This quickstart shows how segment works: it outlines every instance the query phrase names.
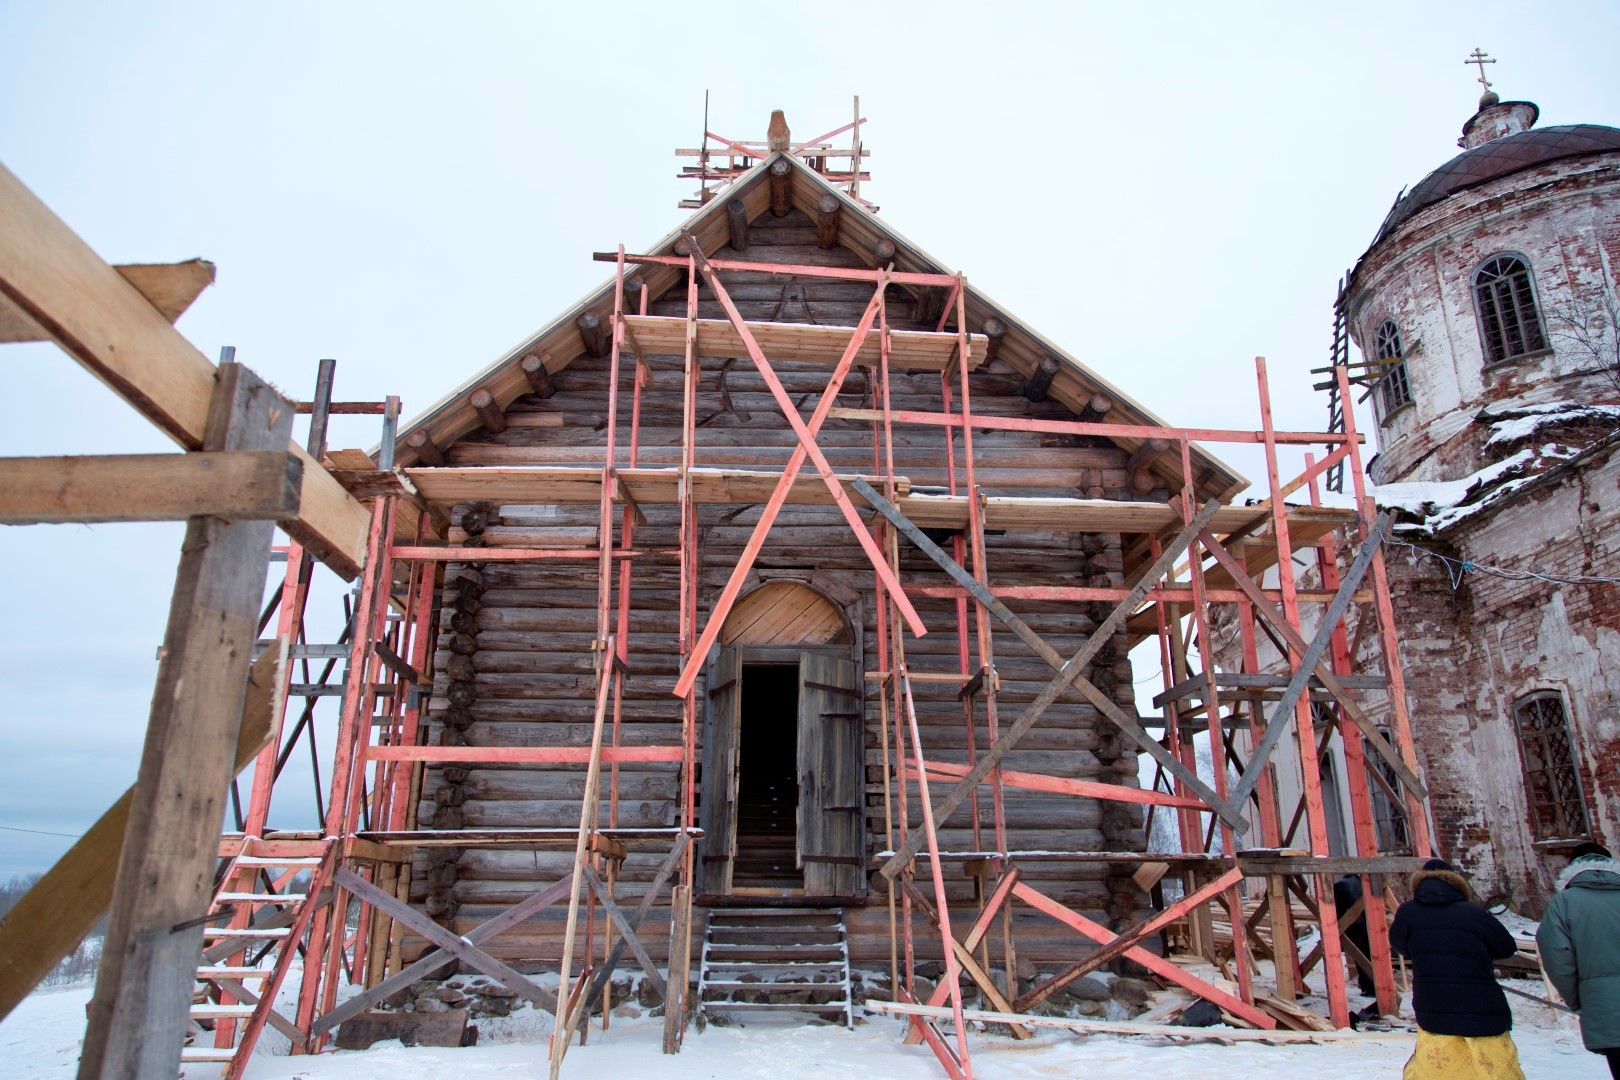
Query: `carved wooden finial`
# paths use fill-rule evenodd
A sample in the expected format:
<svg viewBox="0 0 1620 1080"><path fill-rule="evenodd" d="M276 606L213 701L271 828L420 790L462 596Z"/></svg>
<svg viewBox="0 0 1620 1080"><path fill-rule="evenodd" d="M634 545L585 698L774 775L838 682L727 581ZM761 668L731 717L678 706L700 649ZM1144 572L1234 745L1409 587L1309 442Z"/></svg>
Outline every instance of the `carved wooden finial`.
<svg viewBox="0 0 1620 1080"><path fill-rule="evenodd" d="M769 151L787 151L790 147L790 131L783 110L773 110L767 131L767 147Z"/></svg>

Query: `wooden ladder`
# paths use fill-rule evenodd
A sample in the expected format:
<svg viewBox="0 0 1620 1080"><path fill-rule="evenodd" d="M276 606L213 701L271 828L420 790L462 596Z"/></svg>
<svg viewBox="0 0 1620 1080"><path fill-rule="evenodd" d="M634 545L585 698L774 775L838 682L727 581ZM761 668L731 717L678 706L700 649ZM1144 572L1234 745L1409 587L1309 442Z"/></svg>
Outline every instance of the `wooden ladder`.
<svg viewBox="0 0 1620 1080"><path fill-rule="evenodd" d="M847 929L843 908L711 908L708 913L698 983L699 1008L708 1016L733 1012L840 1014L846 1027L854 1027Z"/></svg>
<svg viewBox="0 0 1620 1080"><path fill-rule="evenodd" d="M325 842L311 843L318 855L254 855L254 837L243 840L242 850L228 865L210 910L209 923L229 918L230 924L205 928L202 961L195 974L198 986L190 1012L190 1032L196 1043L182 1049L182 1063L218 1063L224 1077L239 1078L266 1023L270 1023L297 1042L303 1038L291 1022L274 1011L274 1003L315 911L323 902L332 870L332 846ZM309 877L295 886L303 872Z"/></svg>

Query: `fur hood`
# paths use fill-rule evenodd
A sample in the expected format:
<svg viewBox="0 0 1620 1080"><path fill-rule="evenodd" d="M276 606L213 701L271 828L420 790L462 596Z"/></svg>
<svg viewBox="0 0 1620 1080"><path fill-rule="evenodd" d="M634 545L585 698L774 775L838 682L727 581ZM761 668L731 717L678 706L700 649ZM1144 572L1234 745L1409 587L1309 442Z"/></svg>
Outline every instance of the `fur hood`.
<svg viewBox="0 0 1620 1080"><path fill-rule="evenodd" d="M1614 876L1614 883L1603 882L1606 887L1620 888L1620 861L1590 854L1574 861L1556 876L1555 887L1558 891L1567 888L1577 876L1594 871Z"/></svg>
<svg viewBox="0 0 1620 1080"><path fill-rule="evenodd" d="M1455 888L1465 900L1473 900L1474 896L1467 881L1461 874L1448 870L1434 869L1436 870L1420 870L1413 873L1409 880L1409 887L1414 897L1420 884L1427 880L1436 879Z"/></svg>

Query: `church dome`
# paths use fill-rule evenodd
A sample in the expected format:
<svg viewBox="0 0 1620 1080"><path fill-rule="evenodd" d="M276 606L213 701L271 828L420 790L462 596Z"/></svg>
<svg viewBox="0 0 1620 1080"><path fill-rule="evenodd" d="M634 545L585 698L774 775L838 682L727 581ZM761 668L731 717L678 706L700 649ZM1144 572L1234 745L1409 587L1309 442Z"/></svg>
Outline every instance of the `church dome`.
<svg viewBox="0 0 1620 1080"><path fill-rule="evenodd" d="M1521 131L1479 144L1458 155L1431 173L1397 201L1390 211L1369 248L1369 252L1407 220L1422 210L1466 189L1545 163L1586 154L1620 151L1620 129L1603 125L1576 124Z"/></svg>

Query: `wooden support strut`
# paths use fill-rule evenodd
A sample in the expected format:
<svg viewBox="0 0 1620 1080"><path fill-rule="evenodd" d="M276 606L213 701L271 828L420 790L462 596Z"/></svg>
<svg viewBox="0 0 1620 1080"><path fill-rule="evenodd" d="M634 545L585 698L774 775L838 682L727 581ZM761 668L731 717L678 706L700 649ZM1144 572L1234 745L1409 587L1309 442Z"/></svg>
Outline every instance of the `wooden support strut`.
<svg viewBox="0 0 1620 1080"><path fill-rule="evenodd" d="M503 409L499 405L491 392L485 388L480 388L473 391L469 398L469 403L477 414L484 428L492 434L501 434L508 428L508 421Z"/></svg>
<svg viewBox="0 0 1620 1080"><path fill-rule="evenodd" d="M544 399L551 398L557 391L546 366L544 354L527 353L520 361L519 366L530 386L532 392L538 397Z"/></svg>
<svg viewBox="0 0 1620 1080"><path fill-rule="evenodd" d="M1062 364L1057 358L1048 355L1042 358L1031 373L1027 376L1022 391L1023 396L1029 401L1038 403L1046 400L1052 383Z"/></svg>
<svg viewBox="0 0 1620 1080"><path fill-rule="evenodd" d="M821 196L817 208L816 224L817 246L825 250L831 250L837 246L842 203L836 196L829 193Z"/></svg>
<svg viewBox="0 0 1620 1080"><path fill-rule="evenodd" d="M405 443L413 450L420 461L432 467L443 467L447 460L426 429L419 429L406 436Z"/></svg>
<svg viewBox="0 0 1620 1080"><path fill-rule="evenodd" d="M1236 829L1246 829L1236 803L1228 804L1083 676L1084 667L1116 631L1220 507L1218 500L1210 500L1142 577L1132 591L1093 632L1078 654L1066 662L1023 622L939 548L895 507L863 480L855 480L854 489L995 616L1058 671L1058 675L934 810L935 816L944 821L1013 748L1068 685L1072 684L1166 769L1184 783ZM912 833L879 872L892 881L923 846L923 834Z"/></svg>
<svg viewBox="0 0 1620 1080"><path fill-rule="evenodd" d="M785 157L778 157L768 169L770 206L772 214L777 218L785 217L792 210L792 163Z"/></svg>
<svg viewBox="0 0 1620 1080"><path fill-rule="evenodd" d="M737 252L747 251L749 244L748 232L749 220L745 202L739 198L734 198L727 203L727 220L730 246Z"/></svg>
<svg viewBox="0 0 1620 1080"><path fill-rule="evenodd" d="M601 359L607 356L609 348L609 341L603 327L601 316L595 312L587 311L577 317L575 323L586 353L594 359Z"/></svg>
<svg viewBox="0 0 1620 1080"><path fill-rule="evenodd" d="M984 357L984 365L990 365L998 358L1003 340L1007 332L1007 326L1001 319L994 317L985 318L980 331L987 337L987 344Z"/></svg>
<svg viewBox="0 0 1620 1080"><path fill-rule="evenodd" d="M181 1044L204 932L196 916L208 912L220 821L239 736L260 598L264 590L274 524L268 521L227 523L211 516L188 520L118 876L78 1075L85 1078L173 1076L179 1069ZM294 413L290 403L241 364L223 363L209 414L202 448L211 451L270 450L288 446Z"/></svg>

